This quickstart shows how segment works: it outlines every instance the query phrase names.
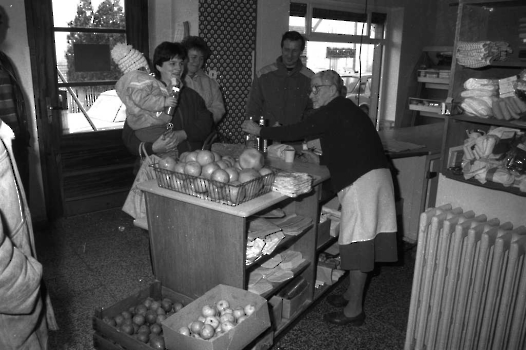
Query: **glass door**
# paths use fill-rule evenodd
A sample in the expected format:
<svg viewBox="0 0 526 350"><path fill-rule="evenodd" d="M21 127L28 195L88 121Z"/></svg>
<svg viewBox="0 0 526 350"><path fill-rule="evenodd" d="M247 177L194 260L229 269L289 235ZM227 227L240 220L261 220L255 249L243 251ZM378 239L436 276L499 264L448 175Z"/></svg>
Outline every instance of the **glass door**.
<svg viewBox="0 0 526 350"><path fill-rule="evenodd" d="M122 74L111 58L110 52L114 45L119 42L130 44L148 56L147 0L42 0L38 2L27 2L29 44L32 54L32 68L34 80L42 164L42 169L48 219L53 220L58 218L122 205L134 178L133 171L135 159L125 148L121 139L122 128L125 118L125 110L115 92L114 85Z"/></svg>

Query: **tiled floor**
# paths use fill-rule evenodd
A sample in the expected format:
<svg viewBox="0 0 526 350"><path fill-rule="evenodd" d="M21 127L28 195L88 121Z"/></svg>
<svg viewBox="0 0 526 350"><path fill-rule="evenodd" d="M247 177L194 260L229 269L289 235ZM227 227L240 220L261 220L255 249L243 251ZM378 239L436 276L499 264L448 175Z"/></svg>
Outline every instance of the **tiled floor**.
<svg viewBox="0 0 526 350"><path fill-rule="evenodd" d="M68 349L93 350L92 316L96 308L110 306L152 283L154 279L151 270L148 248L148 239L145 232L133 226L131 217L116 209L63 219L59 227L49 231L36 232L38 257L44 266L44 278L51 296L60 330L50 333L50 350ZM274 349L294 350L299 349L376 349L403 349L413 274L413 260L407 251L399 263L392 265L382 265L377 275L372 278L369 286L365 305L366 323L359 328L333 326L323 322L322 314L336 310L322 298L274 345ZM330 293L341 293L345 288L344 281Z"/></svg>

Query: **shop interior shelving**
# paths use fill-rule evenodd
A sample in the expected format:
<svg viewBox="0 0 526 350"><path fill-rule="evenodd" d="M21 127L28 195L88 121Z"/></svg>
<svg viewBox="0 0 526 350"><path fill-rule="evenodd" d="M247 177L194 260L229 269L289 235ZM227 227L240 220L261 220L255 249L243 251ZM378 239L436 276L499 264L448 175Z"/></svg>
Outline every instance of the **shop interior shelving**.
<svg viewBox="0 0 526 350"><path fill-rule="evenodd" d="M455 55L453 58L451 83L449 87L448 96L454 101L461 102L460 93L464 90L463 83L470 78L489 79L502 79L518 75L526 66L526 61L520 60L518 56L519 47L526 45L520 41L518 28L520 18L526 17L526 2L510 0L492 1L468 0L462 0L454 5L458 7L454 49L455 53L459 42L498 41L506 41L513 50L505 61L495 61L486 67L474 69L458 65ZM446 117L446 126L442 148L442 156L441 173L446 177L461 182L490 189L507 192L520 196L526 196L526 193L522 192L516 187L506 187L501 184L488 181L484 184L476 180L470 179L466 180L463 175L453 171L449 168L450 162L449 157L451 150L463 145L464 141L468 136L466 132L472 130L488 131L492 127L507 127L526 131L526 116L522 116L520 120L501 120L493 118L480 118L462 114Z"/></svg>

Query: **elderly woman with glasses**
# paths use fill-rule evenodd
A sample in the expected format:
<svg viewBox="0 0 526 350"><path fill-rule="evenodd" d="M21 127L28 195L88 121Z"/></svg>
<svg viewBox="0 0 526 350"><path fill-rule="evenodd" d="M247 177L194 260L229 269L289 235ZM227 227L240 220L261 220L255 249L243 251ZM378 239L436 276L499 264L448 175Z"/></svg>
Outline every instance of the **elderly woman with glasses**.
<svg viewBox="0 0 526 350"><path fill-rule="evenodd" d="M337 193L341 206L341 219L339 240L341 263L341 268L349 271L349 285L344 295L331 295L326 299L331 305L344 308L340 311L326 314L324 320L332 324L361 326L366 318L363 308L365 286L368 275L374 268L375 262L393 262L397 260L396 219L393 180L381 141L375 128L368 116L355 104L341 95L343 85L341 77L334 71L327 70L315 74L311 80L311 91L310 95L315 111L301 122L283 127L259 127L255 122L245 121L242 125L243 131L268 139L286 141L314 136L319 137L323 151L322 161L330 171L333 189Z"/></svg>

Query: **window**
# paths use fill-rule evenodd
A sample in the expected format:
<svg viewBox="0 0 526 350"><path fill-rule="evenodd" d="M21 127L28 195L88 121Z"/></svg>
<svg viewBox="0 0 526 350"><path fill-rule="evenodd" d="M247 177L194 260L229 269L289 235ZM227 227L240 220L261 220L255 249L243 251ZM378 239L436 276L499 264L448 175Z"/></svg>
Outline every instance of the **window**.
<svg viewBox="0 0 526 350"><path fill-rule="evenodd" d="M122 74L118 67L111 58L110 52L114 45L121 42L127 42L126 17L124 0L53 0L53 15L58 85L62 102L62 107L65 111L63 119L63 133L69 133L95 131L122 128L125 117L125 109L115 92L114 85Z"/></svg>
<svg viewBox="0 0 526 350"><path fill-rule="evenodd" d="M337 71L343 77L347 90L347 97L367 112L376 126L378 117L377 112L378 108L381 65L385 33L386 14L367 10L342 6L332 7L307 2L292 2L290 6L289 29L298 31L306 36L307 40L306 48L303 54L303 63L315 72L330 69Z"/></svg>

